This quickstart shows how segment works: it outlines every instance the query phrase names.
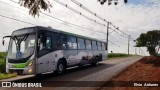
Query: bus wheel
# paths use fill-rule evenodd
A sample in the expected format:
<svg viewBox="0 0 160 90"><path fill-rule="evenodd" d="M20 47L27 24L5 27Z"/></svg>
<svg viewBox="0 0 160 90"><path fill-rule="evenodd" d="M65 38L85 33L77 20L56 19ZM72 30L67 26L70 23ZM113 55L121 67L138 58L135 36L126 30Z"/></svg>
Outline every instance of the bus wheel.
<svg viewBox="0 0 160 90"><path fill-rule="evenodd" d="M99 64L98 60L97 62L90 64L93 66L98 66Z"/></svg>
<svg viewBox="0 0 160 90"><path fill-rule="evenodd" d="M99 64L98 57L96 57L96 61L90 64L93 66L98 66Z"/></svg>
<svg viewBox="0 0 160 90"><path fill-rule="evenodd" d="M57 71L57 74L61 74L65 72L66 70L66 66L65 61L64 63L61 59L60 61L58 61L56 73Z"/></svg>

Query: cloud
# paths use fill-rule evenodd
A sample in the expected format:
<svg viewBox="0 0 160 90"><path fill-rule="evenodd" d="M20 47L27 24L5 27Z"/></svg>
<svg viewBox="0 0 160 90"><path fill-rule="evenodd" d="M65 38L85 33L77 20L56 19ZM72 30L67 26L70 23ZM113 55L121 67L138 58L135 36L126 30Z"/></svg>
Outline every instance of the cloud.
<svg viewBox="0 0 160 90"><path fill-rule="evenodd" d="M160 1L158 0L147 0L147 2L150 2L154 4L160 4Z"/></svg>

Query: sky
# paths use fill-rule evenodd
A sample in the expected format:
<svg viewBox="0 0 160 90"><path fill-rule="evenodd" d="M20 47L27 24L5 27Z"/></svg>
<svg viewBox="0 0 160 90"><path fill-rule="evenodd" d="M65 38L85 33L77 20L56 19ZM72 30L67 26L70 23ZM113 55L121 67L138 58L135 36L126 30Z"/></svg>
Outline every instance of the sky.
<svg viewBox="0 0 160 90"><path fill-rule="evenodd" d="M129 0L129 3L135 4L135 5L139 4L143 4L146 0Z"/></svg>
<svg viewBox="0 0 160 90"><path fill-rule="evenodd" d="M111 22L122 31L129 35L131 35L134 39L138 38L141 33L145 33L148 31L152 30L156 30L160 28L160 0L128 0L128 4L124 4L122 0L119 0L119 4L115 6L114 4L108 6L106 2L104 5L100 5L100 3L95 0L76 0L81 3L85 6L92 11L96 13L100 16L104 18L108 21ZM44 26L48 27L49 26L53 28L68 32L69 32L94 38L101 40L105 40L106 38L106 34L99 33L97 32L89 31L79 28L71 26L68 24L64 22L59 21L49 17L42 14L41 13L39 17L34 17L30 15L29 16L28 9L27 9L9 0L0 0L0 47L1 47L0 51L6 51L8 48L9 39L6 39L5 44L5 46L2 46L2 37L7 35L11 35L11 33L15 30L26 27L35 26L33 25L28 24L20 22L19 22L2 17L1 16L1 15L17 19L35 24L40 26ZM106 27L100 25L87 19L60 5L52 0L50 0L51 3L53 7L52 7L50 12L46 11L41 11L43 12L54 17L58 18L77 25L96 31L100 31L106 33ZM116 53L127 53L128 47L128 39L121 36L115 32L112 32L112 30L109 30L110 35L109 36L109 48L108 52L114 51L112 52ZM71 0L60 0L72 7L81 12L87 16L94 19L99 22L105 24L107 24L96 17L95 17L89 13L73 3ZM135 48L135 42L132 41L134 40L130 40L130 53L133 54L137 53L137 54L141 53L139 48ZM142 47L141 50L143 51L143 55L148 55L148 53L145 47ZM17 0L12 0L15 1L19 1ZM113 42L114 44L110 43Z"/></svg>

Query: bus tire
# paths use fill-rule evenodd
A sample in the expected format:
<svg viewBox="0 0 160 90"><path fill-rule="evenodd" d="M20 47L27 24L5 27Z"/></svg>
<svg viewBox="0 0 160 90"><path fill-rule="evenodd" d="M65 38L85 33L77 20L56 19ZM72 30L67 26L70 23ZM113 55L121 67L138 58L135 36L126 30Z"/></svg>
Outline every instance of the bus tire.
<svg viewBox="0 0 160 90"><path fill-rule="evenodd" d="M96 67L96 66L100 65L99 64L98 60L97 62L91 64L91 65Z"/></svg>
<svg viewBox="0 0 160 90"><path fill-rule="evenodd" d="M66 64L63 60L59 60L57 66L57 68L56 73L59 74L65 73L66 69Z"/></svg>
<svg viewBox="0 0 160 90"><path fill-rule="evenodd" d="M92 66L98 66L99 64L98 58L99 59L100 58L96 57L95 62L91 63Z"/></svg>

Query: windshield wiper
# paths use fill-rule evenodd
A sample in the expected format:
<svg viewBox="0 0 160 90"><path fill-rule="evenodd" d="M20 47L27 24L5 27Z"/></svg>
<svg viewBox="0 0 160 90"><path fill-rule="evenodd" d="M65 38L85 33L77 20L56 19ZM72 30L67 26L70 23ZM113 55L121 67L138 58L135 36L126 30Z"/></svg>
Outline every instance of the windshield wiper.
<svg viewBox="0 0 160 90"><path fill-rule="evenodd" d="M18 53L20 50L20 46L21 42L26 40L28 36L28 34L25 34L24 37L18 36L14 36L13 38L15 39L13 39L16 45ZM17 43L16 41L17 39Z"/></svg>

